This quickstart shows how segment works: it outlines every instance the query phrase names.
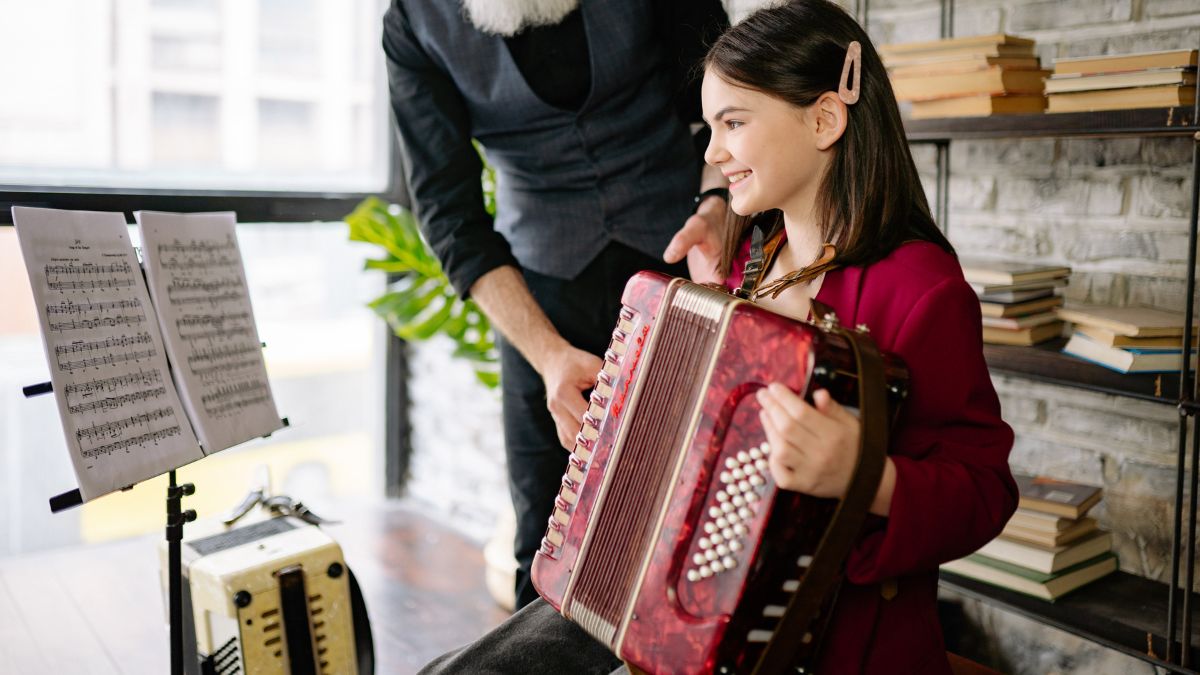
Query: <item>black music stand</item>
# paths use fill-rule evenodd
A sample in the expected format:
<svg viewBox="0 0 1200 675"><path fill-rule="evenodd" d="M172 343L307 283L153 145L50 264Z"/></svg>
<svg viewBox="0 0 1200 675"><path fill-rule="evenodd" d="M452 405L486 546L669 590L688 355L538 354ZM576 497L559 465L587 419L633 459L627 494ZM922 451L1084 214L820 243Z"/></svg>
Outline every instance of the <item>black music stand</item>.
<svg viewBox="0 0 1200 675"><path fill-rule="evenodd" d="M182 498L196 493L193 483L178 485L176 481L176 469L168 471L169 480L166 499L166 511L167 515L165 533L168 550L168 613L170 648L171 675L183 675L183 628L181 550L184 523L195 521L197 514L193 509L182 510ZM51 513L58 513L84 504L81 491L77 488L49 498ZM49 382L23 387L23 393L26 398L52 393L54 386ZM284 428L289 426L288 418L280 418ZM131 490L133 485L123 487L121 491Z"/></svg>

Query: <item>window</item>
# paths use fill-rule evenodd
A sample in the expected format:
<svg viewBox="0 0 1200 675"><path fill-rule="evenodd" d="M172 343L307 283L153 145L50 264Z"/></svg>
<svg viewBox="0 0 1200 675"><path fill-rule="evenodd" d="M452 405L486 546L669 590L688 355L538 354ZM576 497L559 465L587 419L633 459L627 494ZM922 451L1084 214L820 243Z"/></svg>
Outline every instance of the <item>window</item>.
<svg viewBox="0 0 1200 675"><path fill-rule="evenodd" d="M61 0L50 3L6 3L0 13L0 172L0 185L92 189L246 191L294 193L374 193L388 190L390 142L380 40L382 8L380 0L269 0L226 2L211 0ZM269 136L255 142L266 128Z"/></svg>

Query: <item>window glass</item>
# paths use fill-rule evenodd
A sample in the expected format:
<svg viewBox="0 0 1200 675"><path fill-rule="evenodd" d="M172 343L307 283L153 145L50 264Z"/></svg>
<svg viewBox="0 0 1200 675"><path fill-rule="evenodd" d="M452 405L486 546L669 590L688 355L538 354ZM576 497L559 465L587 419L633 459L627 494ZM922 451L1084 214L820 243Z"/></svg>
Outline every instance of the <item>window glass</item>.
<svg viewBox="0 0 1200 675"><path fill-rule="evenodd" d="M0 1L0 152L0 185L94 188L373 193L389 188L387 102L380 38L383 0L57 0L53 2Z"/></svg>

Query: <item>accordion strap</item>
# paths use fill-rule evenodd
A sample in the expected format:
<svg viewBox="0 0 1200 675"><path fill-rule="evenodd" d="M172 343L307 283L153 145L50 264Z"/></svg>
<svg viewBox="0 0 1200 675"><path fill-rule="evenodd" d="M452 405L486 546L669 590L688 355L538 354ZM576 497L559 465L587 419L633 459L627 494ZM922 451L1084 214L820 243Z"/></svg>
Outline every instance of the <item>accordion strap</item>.
<svg viewBox="0 0 1200 675"><path fill-rule="evenodd" d="M866 333L839 326L828 307L813 300L813 316L826 318L826 329L843 336L853 352L857 368L859 415L862 427L857 465L846 494L841 500L799 585L753 671L757 675L782 673L796 667L802 654L814 654L818 636L811 635L823 603L836 589L841 579L843 564L859 534L877 490L884 468L888 446L890 417L888 411L883 359L873 341Z"/></svg>

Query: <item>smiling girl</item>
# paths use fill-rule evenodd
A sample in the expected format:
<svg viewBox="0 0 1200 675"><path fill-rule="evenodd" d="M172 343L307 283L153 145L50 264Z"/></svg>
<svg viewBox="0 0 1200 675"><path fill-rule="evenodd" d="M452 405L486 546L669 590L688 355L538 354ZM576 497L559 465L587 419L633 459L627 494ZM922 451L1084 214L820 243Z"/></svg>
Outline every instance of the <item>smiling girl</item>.
<svg viewBox="0 0 1200 675"><path fill-rule="evenodd" d="M881 350L902 357L909 371L909 393L894 426L885 471L868 519L848 559L815 672L944 675L951 673L936 612L937 565L974 551L999 533L1017 505L1017 490L1006 463L1014 437L1004 422L982 353L980 309L948 242L932 221L883 64L862 28L840 8L824 0L795 0L754 14L721 36L706 58L701 102L713 135L704 159L728 176L733 217L716 269L728 287L779 313L799 319L809 318L814 299L834 309L842 324L867 328ZM821 390L809 402L777 383L759 390L763 424L771 447L770 471L778 487L823 497L844 495L857 458L859 421ZM610 652L539 599L483 638L430 664L425 673L607 673L621 665Z"/></svg>
<svg viewBox="0 0 1200 675"><path fill-rule="evenodd" d="M826 636L818 673L950 673L936 610L937 565L970 553L997 535L1016 506L1017 492L1006 462L1014 439L1003 419L982 353L980 309L949 244L931 218L884 66L864 30L839 7L823 0L798 0L756 13L724 34L707 55L701 101L713 134L704 159L730 178L730 208L735 214L717 270L729 286L772 310L799 319L809 318L813 299L833 308L842 324L868 328L880 349L903 358L910 371L910 391L893 431L885 472L871 508L872 516L847 561L845 577ZM814 393L811 404L780 384L772 384L759 392L764 427L771 446L770 469L777 486L822 497L844 495L857 459L859 421L821 390ZM766 245L751 247L753 228L765 234Z"/></svg>

